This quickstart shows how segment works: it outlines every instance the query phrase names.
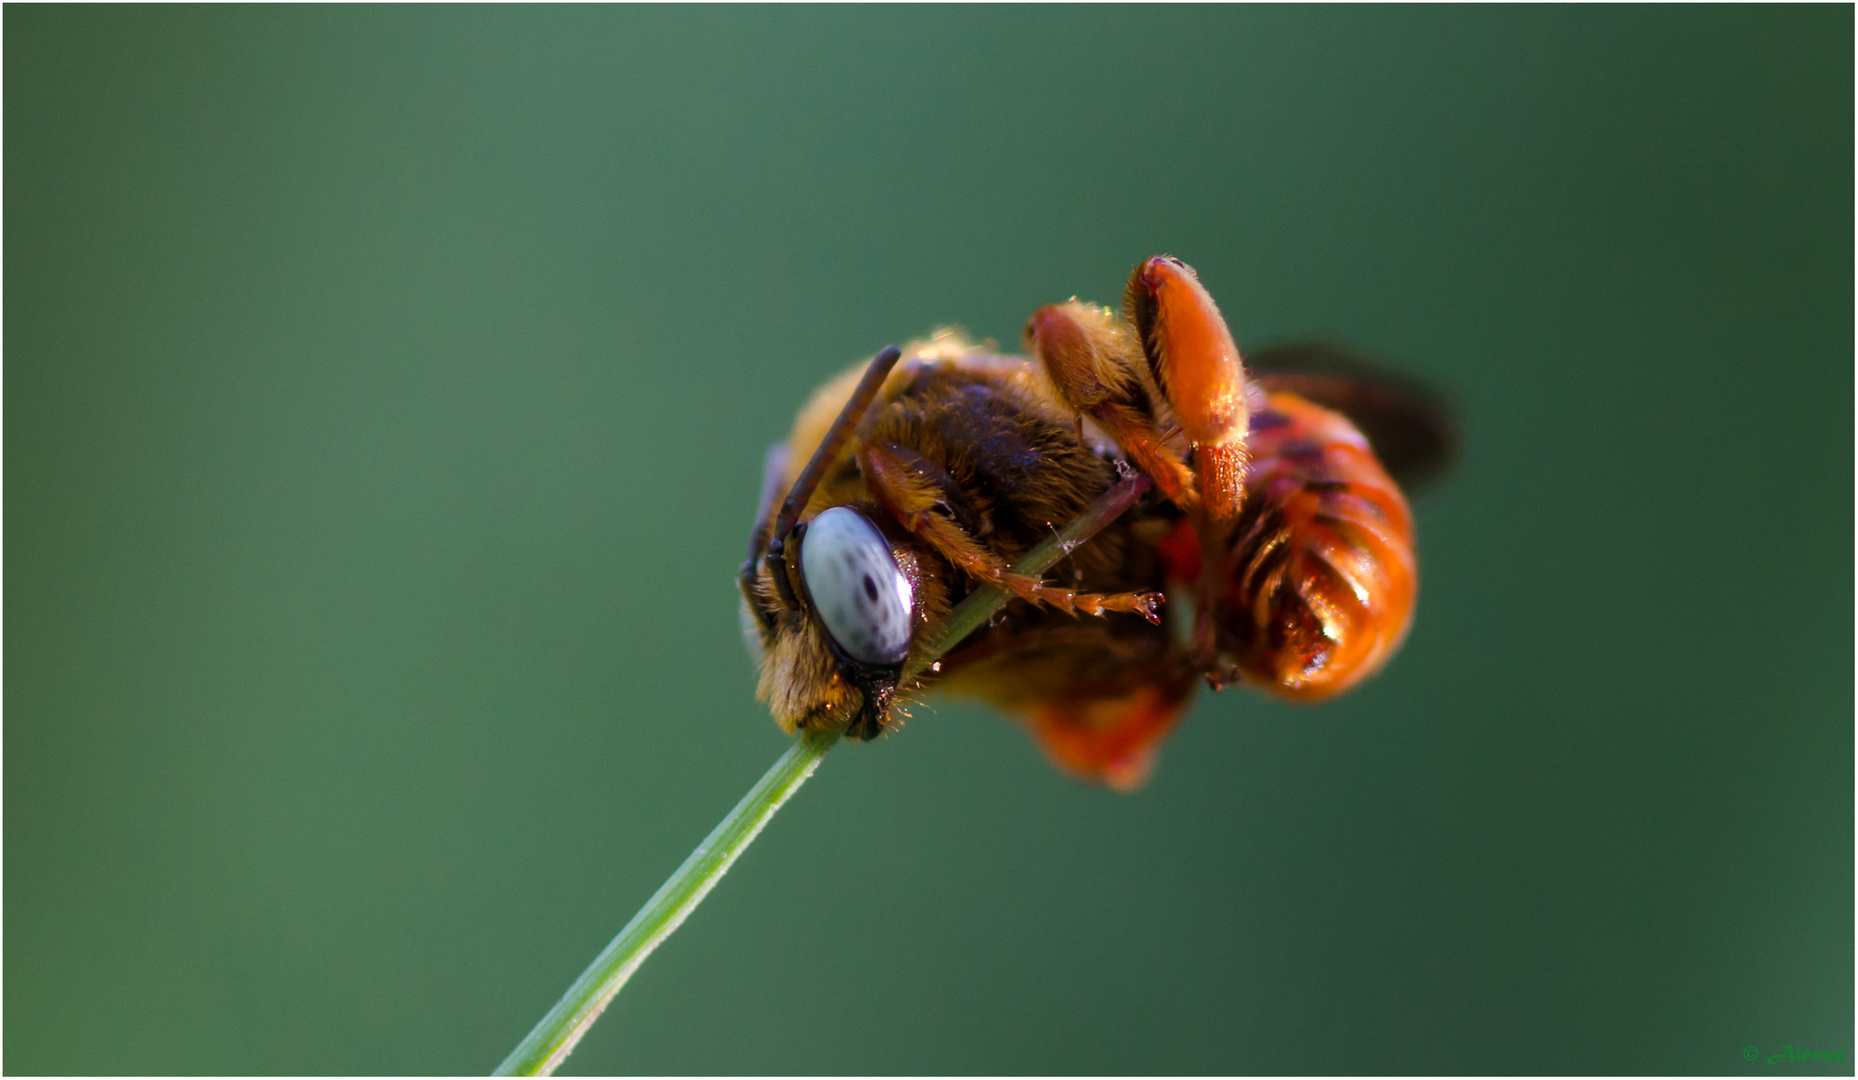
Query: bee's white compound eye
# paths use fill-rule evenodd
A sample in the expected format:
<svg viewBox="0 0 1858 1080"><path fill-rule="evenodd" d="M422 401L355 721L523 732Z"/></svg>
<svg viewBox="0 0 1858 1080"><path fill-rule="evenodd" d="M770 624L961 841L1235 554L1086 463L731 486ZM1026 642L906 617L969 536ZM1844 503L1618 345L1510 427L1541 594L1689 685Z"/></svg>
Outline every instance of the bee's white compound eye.
<svg viewBox="0 0 1858 1080"><path fill-rule="evenodd" d="M896 664L907 654L911 637L912 585L898 568L886 539L861 513L846 507L832 507L813 519L802 538L801 569L818 615L836 643L851 657L870 664Z"/></svg>

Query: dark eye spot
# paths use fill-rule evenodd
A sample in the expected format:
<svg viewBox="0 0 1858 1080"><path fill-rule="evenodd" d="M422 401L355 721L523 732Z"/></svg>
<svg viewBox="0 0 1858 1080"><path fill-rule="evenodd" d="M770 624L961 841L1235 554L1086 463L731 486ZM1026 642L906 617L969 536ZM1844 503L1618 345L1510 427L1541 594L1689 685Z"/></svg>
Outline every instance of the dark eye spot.
<svg viewBox="0 0 1858 1080"><path fill-rule="evenodd" d="M868 574L863 577L863 589L869 601L874 602L878 599L878 590L873 578Z"/></svg>

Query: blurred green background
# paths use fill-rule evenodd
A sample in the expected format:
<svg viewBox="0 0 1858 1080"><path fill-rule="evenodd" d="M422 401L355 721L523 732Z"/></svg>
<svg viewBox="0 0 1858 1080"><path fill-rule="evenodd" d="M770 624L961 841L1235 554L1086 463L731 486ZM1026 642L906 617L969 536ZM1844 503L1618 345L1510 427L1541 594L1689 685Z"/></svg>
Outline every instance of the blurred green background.
<svg viewBox="0 0 1858 1080"><path fill-rule="evenodd" d="M569 1073L1782 1072L1764 1058L1787 1045L1853 1055L1853 13L1851 9L8 9L5 13L5 1069L9 1072L484 1072L496 1063L784 746L753 692L733 591L765 449L818 381L878 347L950 321L1011 344L1032 307L1075 294L1110 301L1136 259L1166 250L1195 264L1246 343L1328 334L1397 359L1457 395L1468 438L1454 482L1420 499L1423 603L1405 654L1358 694L1313 710L1233 692L1200 700L1144 792L1123 798L1057 776L1018 730L979 709L943 707L878 745L842 748L586 1039Z"/></svg>

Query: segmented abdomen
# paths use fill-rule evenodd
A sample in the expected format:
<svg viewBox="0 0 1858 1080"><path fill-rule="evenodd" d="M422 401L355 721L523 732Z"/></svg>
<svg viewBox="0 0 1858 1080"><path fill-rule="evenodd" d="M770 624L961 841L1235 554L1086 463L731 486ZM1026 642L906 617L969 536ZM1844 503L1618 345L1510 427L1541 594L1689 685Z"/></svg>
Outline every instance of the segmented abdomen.
<svg viewBox="0 0 1858 1080"><path fill-rule="evenodd" d="M1291 699L1318 700L1344 691L1378 669L1397 649L1410 626L1417 585L1412 519L1406 501L1359 431L1343 416L1288 393L1274 393L1265 409L1252 415L1248 447L1250 458L1243 515L1234 533L1225 609L1221 620L1222 648L1249 683Z"/></svg>

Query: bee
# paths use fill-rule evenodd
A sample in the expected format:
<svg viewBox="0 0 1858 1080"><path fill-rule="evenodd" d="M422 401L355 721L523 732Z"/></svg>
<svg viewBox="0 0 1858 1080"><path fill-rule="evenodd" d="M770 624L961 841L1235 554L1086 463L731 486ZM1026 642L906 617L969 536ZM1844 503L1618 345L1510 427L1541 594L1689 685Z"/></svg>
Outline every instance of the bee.
<svg viewBox="0 0 1858 1080"><path fill-rule="evenodd" d="M819 389L766 459L762 499L740 577L746 637L759 662L758 694L785 732L838 730L868 740L899 726L904 703L928 691L987 702L1018 718L1053 762L1075 775L1127 791L1147 780L1157 750L1203 680L1216 690L1237 681L1291 701L1317 702L1348 690L1381 668L1400 646L1411 624L1418 584L1412 513L1396 477L1425 478L1450 460L1456 436L1439 396L1332 345L1262 349L1247 364L1214 300L1184 261L1157 255L1134 268L1121 313L1075 300L1038 308L1025 328L1026 356L998 355L951 331L884 352ZM1013 573L1012 564L1132 469L1154 480L1147 496L1040 578ZM989 625L927 668L920 653L964 595L997 586L1012 600Z"/></svg>

